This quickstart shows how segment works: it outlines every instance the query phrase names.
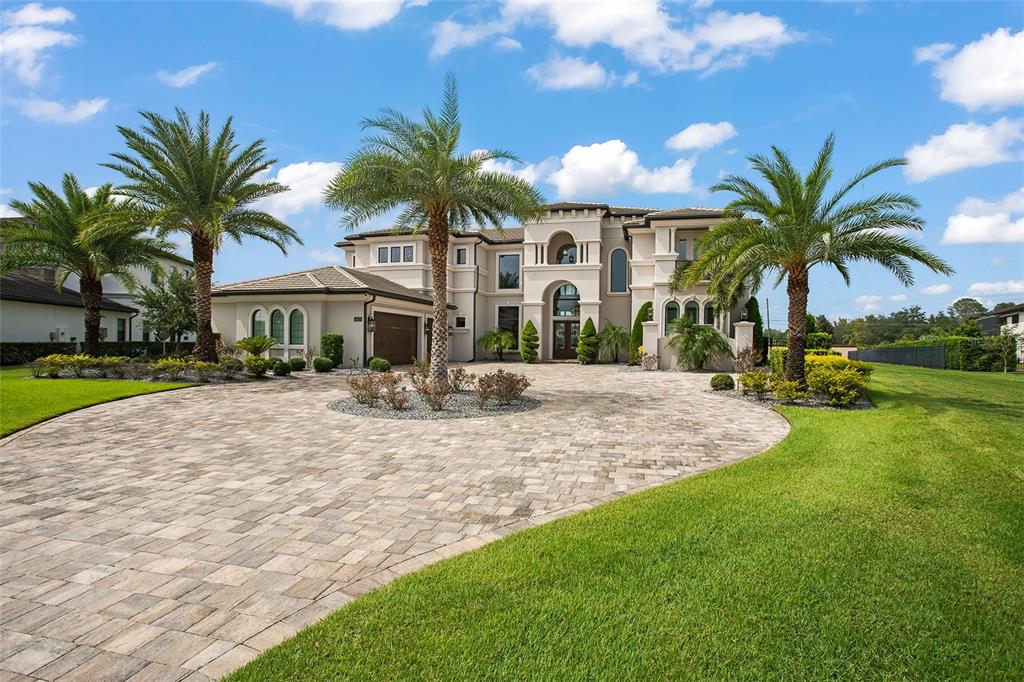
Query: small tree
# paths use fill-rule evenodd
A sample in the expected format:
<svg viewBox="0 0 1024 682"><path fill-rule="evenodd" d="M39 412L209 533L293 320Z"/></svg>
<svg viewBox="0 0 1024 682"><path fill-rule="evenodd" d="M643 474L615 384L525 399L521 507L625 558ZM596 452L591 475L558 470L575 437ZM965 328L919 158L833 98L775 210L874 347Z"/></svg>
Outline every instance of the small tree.
<svg viewBox="0 0 1024 682"><path fill-rule="evenodd" d="M653 303L649 301L641 305L634 321L630 337L629 349L630 357L630 363L635 364L639 363L639 349L643 344L643 322L648 321L651 317L653 309Z"/></svg>
<svg viewBox="0 0 1024 682"><path fill-rule="evenodd" d="M155 284L151 287L140 287L135 293L135 299L141 308L144 330L155 332L165 339L171 340L174 344L175 353L181 353L181 337L185 334L195 332L197 328L197 322L195 300L195 277L191 271L175 271L165 277L157 276Z"/></svg>
<svg viewBox="0 0 1024 682"><path fill-rule="evenodd" d="M596 361L598 344L597 335L597 331L592 319L588 317L580 332L577 343L577 359L582 364L590 364Z"/></svg>
<svg viewBox="0 0 1024 682"><path fill-rule="evenodd" d="M479 339L478 344L481 349L497 354L499 361L503 361L503 353L515 347L516 339L513 333L507 330L498 328L487 332Z"/></svg>
<svg viewBox="0 0 1024 682"><path fill-rule="evenodd" d="M751 296L746 303L747 321L754 323L753 334L753 346L763 354L765 351L765 337L764 332L763 319L759 309L759 304L756 297Z"/></svg>
<svg viewBox="0 0 1024 682"><path fill-rule="evenodd" d="M340 333L325 333L321 335L321 344L322 356L330 359L336 367L342 367L344 358L343 353L343 335Z"/></svg>
<svg viewBox="0 0 1024 682"><path fill-rule="evenodd" d="M520 355L523 362L532 363L538 361L539 337L538 331L532 321L528 320L524 326L520 334Z"/></svg>
<svg viewBox="0 0 1024 682"><path fill-rule="evenodd" d="M1016 371L1018 363L1018 350L1022 342L1022 335L1014 333L1007 328L1004 328L996 339L996 348L998 357L1002 364L1004 373L1011 371Z"/></svg>
<svg viewBox="0 0 1024 682"><path fill-rule="evenodd" d="M720 357L732 357L732 350L725 336L713 327L695 324L689 316L685 315L671 322L669 329L669 346L677 350L679 364L689 369L701 369L709 359Z"/></svg>
<svg viewBox="0 0 1024 682"><path fill-rule="evenodd" d="M612 360L615 364L619 362L620 355L626 353L629 348L631 335L625 327L607 322L599 335L598 342L599 356L605 360Z"/></svg>

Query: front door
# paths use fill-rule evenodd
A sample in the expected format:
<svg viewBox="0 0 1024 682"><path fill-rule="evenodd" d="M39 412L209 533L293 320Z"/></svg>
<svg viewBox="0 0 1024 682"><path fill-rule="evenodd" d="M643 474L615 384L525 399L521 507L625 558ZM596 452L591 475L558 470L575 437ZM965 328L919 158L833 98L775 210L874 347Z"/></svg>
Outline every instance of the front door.
<svg viewBox="0 0 1024 682"><path fill-rule="evenodd" d="M580 328L580 323L577 321L553 321L553 350L552 357L555 359L575 359L577 356L577 345Z"/></svg>

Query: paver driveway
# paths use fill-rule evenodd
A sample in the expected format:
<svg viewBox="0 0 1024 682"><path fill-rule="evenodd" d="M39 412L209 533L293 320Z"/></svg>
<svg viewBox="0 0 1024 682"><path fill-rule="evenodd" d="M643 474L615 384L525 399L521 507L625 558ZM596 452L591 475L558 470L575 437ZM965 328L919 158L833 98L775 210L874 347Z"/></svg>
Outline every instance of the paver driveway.
<svg viewBox="0 0 1024 682"><path fill-rule="evenodd" d="M538 410L495 418L430 422L373 420L328 411L326 403L345 394L341 377L312 376L236 386L213 386L144 396L81 410L0 442L0 678L199 680L218 677L369 589L444 557L621 494L728 463L763 450L787 434L788 424L773 412L705 392L708 375L622 371L608 366L516 365L535 380L530 393L545 403Z"/></svg>

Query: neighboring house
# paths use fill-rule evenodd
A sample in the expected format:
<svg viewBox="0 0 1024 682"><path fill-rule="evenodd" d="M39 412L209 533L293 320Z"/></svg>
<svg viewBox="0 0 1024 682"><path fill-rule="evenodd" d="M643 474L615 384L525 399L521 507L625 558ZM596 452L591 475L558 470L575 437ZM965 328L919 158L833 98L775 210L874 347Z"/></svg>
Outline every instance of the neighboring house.
<svg viewBox="0 0 1024 682"><path fill-rule="evenodd" d="M52 271L40 269L12 271L0 277L0 342L84 342L84 310L79 292L74 288L65 285L59 292L55 289ZM115 340L127 333L136 309L106 296L102 299L100 336L102 340Z"/></svg>
<svg viewBox="0 0 1024 682"><path fill-rule="evenodd" d="M1017 335L1018 358L1024 362L1024 303L1019 303L996 308L989 314L975 318L981 328L983 336L995 336L1005 332Z"/></svg>
<svg viewBox="0 0 1024 682"><path fill-rule="evenodd" d="M677 264L697 257L697 238L724 217L720 209L688 208L667 211L593 203L565 202L548 205L544 219L518 228L467 230L450 236L448 276L449 319L443 323L451 338L449 358L459 362L483 357L475 342L487 330L503 327L517 336L527 320L532 320L541 335L540 359L574 359L580 327L590 317L599 330L607 321L630 329L642 303L654 302L653 318L643 324L645 351L659 353L663 368L674 364L674 354L667 347L666 329L673 319L688 314L698 323L712 325L729 338L734 349L751 346L753 324L741 321L747 297L743 296L732 310L717 311L711 303L704 284L672 295L667 284ZM430 300L431 270L426 235L409 231L383 230L354 234L336 245L345 250L345 268L326 268L214 288L214 325L225 338L237 339L263 329L281 329L282 320L297 304L295 287L316 287L312 301L324 306L352 295L322 280L318 273L336 272L329 278L342 282L345 275L365 283L363 297L375 296L369 277L400 286L408 295ZM366 314L350 309L343 316L324 309L309 327L305 345L317 345L320 331L339 331L346 335L346 348L368 348L362 359L378 354L398 363L424 357L432 319L430 309L405 301L405 308L393 307L381 317L377 302L365 298ZM249 303L239 302L240 287L263 288L261 292L247 293ZM300 349L290 339L276 352L286 354ZM272 307L280 310L276 327L267 323ZM289 281L287 287L274 284L275 278ZM397 344L393 336L409 340Z"/></svg>

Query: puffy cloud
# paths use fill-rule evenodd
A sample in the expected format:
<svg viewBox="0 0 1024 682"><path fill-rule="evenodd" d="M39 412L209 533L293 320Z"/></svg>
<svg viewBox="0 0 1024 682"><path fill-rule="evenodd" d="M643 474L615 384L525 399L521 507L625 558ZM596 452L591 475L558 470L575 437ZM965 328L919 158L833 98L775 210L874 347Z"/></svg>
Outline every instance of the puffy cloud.
<svg viewBox="0 0 1024 682"><path fill-rule="evenodd" d="M681 159L671 166L648 169L641 164L635 151L630 150L623 141L616 139L587 146L576 145L560 158L560 168L550 174L546 179L555 186L559 198L606 195L621 191L633 191L643 193L683 193L691 191L694 187L692 173L695 163L695 159Z"/></svg>
<svg viewBox="0 0 1024 682"><path fill-rule="evenodd" d="M343 167L340 162L315 162L301 162L283 166L272 179L288 187L288 191L261 200L260 208L283 220L294 214L319 206L323 197L323 191L333 178Z"/></svg>
<svg viewBox="0 0 1024 682"><path fill-rule="evenodd" d="M703 22L681 27L679 18L672 16L658 0L636 0L627 3L610 0L582 3L553 0L505 0L498 18L476 24L460 24L448 19L440 31L435 30L435 44L431 54L440 55L459 47L473 45L492 35L509 31L522 24L544 24L552 29L556 40L563 45L587 48L601 43L620 50L631 62L660 71L695 70L710 73L722 69L742 66L752 56L769 56L780 46L799 40L802 36L776 17L763 15L757 12L732 14L722 11L711 13ZM462 36L459 40L452 40L453 35Z"/></svg>
<svg viewBox="0 0 1024 682"><path fill-rule="evenodd" d="M614 80L614 76L610 74L597 62L586 62L581 59L573 57L553 57L547 61L530 67L526 73L542 90L561 90L583 88L593 89L608 86Z"/></svg>
<svg viewBox="0 0 1024 682"><path fill-rule="evenodd" d="M4 29L0 34L0 59L5 69L12 71L17 79L30 86L38 85L42 77L49 50L58 47L70 47L80 42L79 37L67 32L51 28L50 24L62 24L74 20L74 14L63 7L45 8L37 3L30 3L17 10L6 11L0 17Z"/></svg>
<svg viewBox="0 0 1024 682"><path fill-rule="evenodd" d="M887 300L894 302L902 302L906 300L907 296L904 294L897 294L895 295L891 295L887 297Z"/></svg>
<svg viewBox="0 0 1024 682"><path fill-rule="evenodd" d="M200 65L191 66L175 72L170 72L162 70L157 73L157 78L169 86L176 88L180 88L194 85L202 76L216 68L219 64L215 61L211 61Z"/></svg>
<svg viewBox="0 0 1024 682"><path fill-rule="evenodd" d="M968 289L968 294L975 295L1006 294L1024 294L1024 280L1010 280L1006 281L986 282L976 282L971 284Z"/></svg>
<svg viewBox="0 0 1024 682"><path fill-rule="evenodd" d="M494 160L486 161L483 165L483 171L508 173L533 184L546 179L551 173L560 167L560 162L557 156L551 156L537 164L530 163L520 164L507 160Z"/></svg>
<svg viewBox="0 0 1024 682"><path fill-rule="evenodd" d="M1014 159L1012 149L1024 136L1024 119L1013 120L1003 117L989 126L972 122L952 125L941 135L932 136L926 143L913 146L904 153L909 163L904 168L904 173L910 182L917 182L966 168L984 166Z"/></svg>
<svg viewBox="0 0 1024 682"><path fill-rule="evenodd" d="M952 288L950 284L940 284L936 285L932 285L921 288L921 294L930 296L933 295L940 295L949 293Z"/></svg>
<svg viewBox="0 0 1024 682"><path fill-rule="evenodd" d="M705 122L692 124L667 140L665 144L667 148L675 150L704 149L710 148L736 136L736 130L730 122L722 122L714 124Z"/></svg>
<svg viewBox="0 0 1024 682"><path fill-rule="evenodd" d="M943 244L1017 243L1024 243L1024 186L997 201L991 202L975 197L968 197L957 206L957 213L949 218L942 240Z"/></svg>
<svg viewBox="0 0 1024 682"><path fill-rule="evenodd" d="M5 218L18 217L21 215L13 209L6 203L0 203L0 218Z"/></svg>
<svg viewBox="0 0 1024 682"><path fill-rule="evenodd" d="M915 50L915 62L935 62L933 74L940 82L940 97L944 100L959 104L972 111L982 108L994 110L1024 104L1024 29L1013 34L1007 28L1001 28L966 45L957 53L947 56L955 47L942 42Z"/></svg>
<svg viewBox="0 0 1024 682"><path fill-rule="evenodd" d="M343 30L351 31L368 30L390 22L405 7L426 4L418 0L374 0L370 2L363 0L261 0L266 4L289 10L296 19L306 21L314 21Z"/></svg>
<svg viewBox="0 0 1024 682"><path fill-rule="evenodd" d="M71 106L55 101L36 98L29 99L13 99L8 101L15 106L26 116L38 121L65 124L78 123L94 116L106 108L108 98L96 98L88 100L81 100Z"/></svg>
<svg viewBox="0 0 1024 682"><path fill-rule="evenodd" d="M494 45L497 49L510 51L522 49L522 44L517 40L508 36L504 36L496 41Z"/></svg>
<svg viewBox="0 0 1024 682"><path fill-rule="evenodd" d="M854 299L854 303L860 307L865 311L874 311L879 309L879 303L882 301L883 297L879 295L861 295Z"/></svg>

